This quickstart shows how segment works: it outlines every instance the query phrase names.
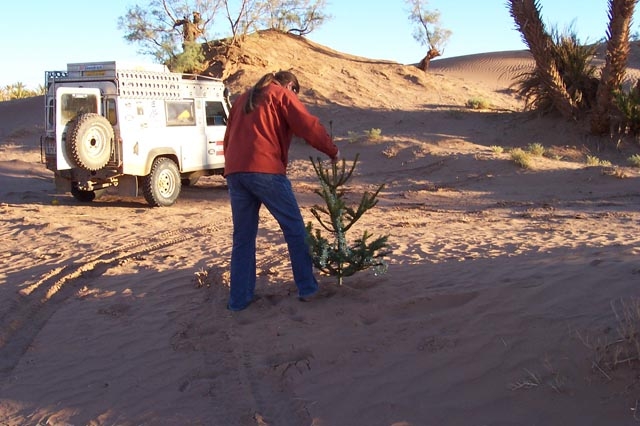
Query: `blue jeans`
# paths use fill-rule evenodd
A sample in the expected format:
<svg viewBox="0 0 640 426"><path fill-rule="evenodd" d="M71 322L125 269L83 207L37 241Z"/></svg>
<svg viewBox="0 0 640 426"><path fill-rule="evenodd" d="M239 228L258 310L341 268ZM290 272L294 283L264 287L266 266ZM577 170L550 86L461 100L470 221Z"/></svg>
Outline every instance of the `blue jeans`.
<svg viewBox="0 0 640 426"><path fill-rule="evenodd" d="M228 306L229 310L241 310L247 307L253 300L256 282L256 241L260 208L263 203L279 224L287 244L294 279L300 297L310 296L318 290L318 284L313 272L313 264L306 238L306 228L289 179L283 175L259 173L234 173L226 176L230 196L233 224L233 242L231 260L230 292Z"/></svg>

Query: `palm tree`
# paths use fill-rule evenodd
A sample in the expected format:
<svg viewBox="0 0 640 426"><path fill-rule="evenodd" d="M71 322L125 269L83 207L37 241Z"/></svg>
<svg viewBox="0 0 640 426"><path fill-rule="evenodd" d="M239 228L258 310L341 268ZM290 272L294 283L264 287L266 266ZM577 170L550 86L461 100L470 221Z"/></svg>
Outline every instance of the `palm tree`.
<svg viewBox="0 0 640 426"><path fill-rule="evenodd" d="M630 27L632 18L637 0L609 0L609 15L610 21L608 29L608 36L606 58L596 96L596 104L591 117L591 133L601 135L609 132L611 121L611 112L613 108L614 92L620 90L625 74L630 48Z"/></svg>
<svg viewBox="0 0 640 426"><path fill-rule="evenodd" d="M540 83L549 94L554 108L565 118L574 119L577 114L578 108L568 92L553 57L553 48L554 44L551 37L547 32L541 19L540 8L538 0L509 0L510 13L516 24L536 63L536 68L540 79Z"/></svg>
<svg viewBox="0 0 640 426"><path fill-rule="evenodd" d="M10 99L9 92L9 86L5 86L5 87L0 88L0 101L7 101Z"/></svg>
<svg viewBox="0 0 640 426"><path fill-rule="evenodd" d="M570 28L561 33L557 29L553 29L551 36L553 42L549 53L561 79L563 85L576 108L576 113L590 110L595 105L596 93L598 85L597 70L593 64L592 59L596 51L596 45L584 45L579 42L577 34ZM516 76L516 85L519 93L525 100L525 109L539 111L546 113L556 111L553 92L544 83L544 76L537 67L532 70L523 72Z"/></svg>
<svg viewBox="0 0 640 426"><path fill-rule="evenodd" d="M576 119L580 110L586 105L575 94L565 71L559 68L560 61L557 54L561 51L561 46L554 42L542 23L538 0L508 0L511 14L536 63L535 75L538 79L537 86L530 90L538 90L547 94L552 109L559 111L565 118ZM591 131L594 134L606 134L610 129L615 93L620 93L630 49L630 26L635 6L638 0L609 0L609 23L605 64L595 90L595 99L589 102Z"/></svg>
<svg viewBox="0 0 640 426"><path fill-rule="evenodd" d="M21 99L32 96L30 92L26 87L24 83L20 82L17 82L10 86L9 85L10 98L13 99Z"/></svg>

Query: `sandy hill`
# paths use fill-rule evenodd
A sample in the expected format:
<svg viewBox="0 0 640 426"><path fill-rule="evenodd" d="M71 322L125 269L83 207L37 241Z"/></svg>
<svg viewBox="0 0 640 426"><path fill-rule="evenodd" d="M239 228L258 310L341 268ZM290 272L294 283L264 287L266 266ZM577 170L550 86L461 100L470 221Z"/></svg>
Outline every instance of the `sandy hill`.
<svg viewBox="0 0 640 426"><path fill-rule="evenodd" d="M347 55L298 37L267 32L248 38L243 51L230 56L226 81L236 95L267 72L291 68L300 78L303 102L331 129L345 159L361 158L348 190L350 199L384 182L378 203L352 230L358 237L363 230L390 236L389 272L378 277L366 270L347 279L341 288L331 277L320 276L321 296L309 304L297 301L285 243L275 220L262 211L257 246L259 301L236 314L225 310L232 227L225 180L209 176L184 190L176 206L151 209L140 199L108 195L86 205L53 190L52 175L40 162L39 140L43 116L42 97L0 103L0 408L0 424L11 426L62 425L386 426L531 425L635 425L638 420L638 303L640 197L638 168L630 167L627 158L638 151L638 144L591 137L577 124L521 112L522 104L509 89L513 74L532 65L527 52L498 52L434 61L428 74L410 66ZM319 186L308 158L318 153L298 140L292 147L288 173L305 218L313 221L310 208L321 201L314 192ZM543 145L547 155L531 158L531 168L521 168L509 157L508 148ZM476 111L464 107L468 99L483 98L492 108ZM634 49L631 72L638 68ZM587 164L587 156L604 162Z"/></svg>
<svg viewBox="0 0 640 426"><path fill-rule="evenodd" d="M516 107L517 103L508 95L495 92L495 88L484 84L480 75L474 85L466 86L457 79L438 72L450 66L444 61L434 62L434 73L426 74L414 66L404 65L389 61L374 60L342 53L300 37L268 31L249 36L242 46L242 52L233 52L224 76L233 92L238 92L250 86L266 72L288 69L294 71L303 85L303 95L308 101L318 105L339 105L360 108L369 108L399 110L413 110L422 108L428 104L464 104L470 97L493 97L497 107ZM500 68L490 62L481 66L493 79L501 77L494 72ZM502 83L509 83L511 75L505 75Z"/></svg>

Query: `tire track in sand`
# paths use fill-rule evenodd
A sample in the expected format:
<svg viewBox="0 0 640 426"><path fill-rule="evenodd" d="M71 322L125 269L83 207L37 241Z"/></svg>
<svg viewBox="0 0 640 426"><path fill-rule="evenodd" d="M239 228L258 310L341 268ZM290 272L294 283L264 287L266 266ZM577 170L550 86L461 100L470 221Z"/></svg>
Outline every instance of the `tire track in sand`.
<svg viewBox="0 0 640 426"><path fill-rule="evenodd" d="M9 308L0 318L0 379L5 378L19 361L37 334L62 303L75 293L74 282L88 274L103 274L113 266L124 260L159 250L217 231L221 228L221 223L209 226L169 230L151 237L138 239L130 243L97 254L85 261L67 263L52 269L35 282L17 293Z"/></svg>

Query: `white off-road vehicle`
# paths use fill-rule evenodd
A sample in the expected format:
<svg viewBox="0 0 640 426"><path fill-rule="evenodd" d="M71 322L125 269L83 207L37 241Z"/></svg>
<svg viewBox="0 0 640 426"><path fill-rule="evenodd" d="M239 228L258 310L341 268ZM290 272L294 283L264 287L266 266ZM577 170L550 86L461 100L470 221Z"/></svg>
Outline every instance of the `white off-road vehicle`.
<svg viewBox="0 0 640 426"><path fill-rule="evenodd" d="M207 77L169 72L165 66L156 64L130 65L110 62L68 63L66 71L46 71L45 78L47 91L45 97L45 135L40 139L46 167L54 172L56 189L60 192L70 192L79 201L92 201L108 188L127 196L138 196L139 190L151 206L170 206L177 200L183 184L195 184L198 178L205 175L222 174L224 169L223 141L230 104L227 90L221 80Z"/></svg>

